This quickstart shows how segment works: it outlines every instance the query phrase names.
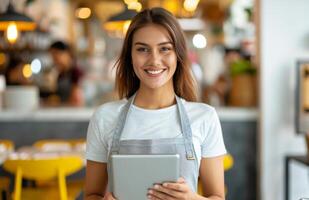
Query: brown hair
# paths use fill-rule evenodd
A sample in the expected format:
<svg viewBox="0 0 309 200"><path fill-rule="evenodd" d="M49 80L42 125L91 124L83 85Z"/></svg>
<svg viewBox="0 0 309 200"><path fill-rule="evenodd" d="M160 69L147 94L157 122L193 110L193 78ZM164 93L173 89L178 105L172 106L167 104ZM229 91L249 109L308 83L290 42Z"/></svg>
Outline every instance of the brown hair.
<svg viewBox="0 0 309 200"><path fill-rule="evenodd" d="M115 65L116 69L116 87L120 98L128 98L134 94L138 90L140 83L140 81L134 73L131 54L133 36L136 31L141 28L149 24L156 24L161 26L165 28L169 33L173 43L175 50L177 58L177 65L175 73L173 77L173 82L175 93L179 96L189 101L197 101L196 88L196 83L192 75L190 63L188 58L185 38L180 26L174 16L166 10L162 8L154 8L150 9L146 9L141 12L134 17L129 27L125 37L122 49L120 56Z"/></svg>

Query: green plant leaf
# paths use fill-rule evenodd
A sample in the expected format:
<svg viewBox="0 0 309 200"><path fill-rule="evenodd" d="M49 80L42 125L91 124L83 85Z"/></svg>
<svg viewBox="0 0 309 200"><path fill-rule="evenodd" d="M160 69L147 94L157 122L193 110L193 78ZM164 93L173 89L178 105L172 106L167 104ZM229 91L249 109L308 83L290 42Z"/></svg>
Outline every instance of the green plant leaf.
<svg viewBox="0 0 309 200"><path fill-rule="evenodd" d="M231 64L231 75L234 76L241 74L254 74L256 73L256 69L255 69L250 61L242 59L236 61Z"/></svg>

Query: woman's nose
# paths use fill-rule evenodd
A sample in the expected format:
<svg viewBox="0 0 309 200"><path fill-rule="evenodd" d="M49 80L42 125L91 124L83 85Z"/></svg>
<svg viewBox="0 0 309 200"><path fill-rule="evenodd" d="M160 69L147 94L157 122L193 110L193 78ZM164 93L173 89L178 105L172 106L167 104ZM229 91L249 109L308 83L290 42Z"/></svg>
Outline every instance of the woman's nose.
<svg viewBox="0 0 309 200"><path fill-rule="evenodd" d="M161 56L159 52L155 51L154 50L151 54L150 61L151 65L158 66L162 65L161 64Z"/></svg>

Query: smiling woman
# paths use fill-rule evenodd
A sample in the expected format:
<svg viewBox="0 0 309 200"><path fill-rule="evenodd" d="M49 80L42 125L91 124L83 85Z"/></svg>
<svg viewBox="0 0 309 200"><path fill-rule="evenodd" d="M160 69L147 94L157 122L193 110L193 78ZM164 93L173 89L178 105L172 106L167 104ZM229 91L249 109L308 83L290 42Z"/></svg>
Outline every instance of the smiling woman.
<svg viewBox="0 0 309 200"><path fill-rule="evenodd" d="M113 188L107 188L107 184L111 185L109 177L113 175L110 164L111 157L115 154L134 154L147 155L152 154L179 155L180 169L180 176L177 182L171 182L157 183L142 195L149 199L180 199L193 200L197 199L216 200L224 200L223 156L226 152L219 120L215 110L211 106L196 102L196 90L189 63L184 35L175 17L167 11L161 8L145 9L133 19L125 38L121 54L116 65L117 69L116 84L120 97L125 99L104 104L94 114L89 125L87 137L87 151L86 156L87 160L86 177L86 199L99 199L112 200L118 198L113 196ZM202 183L205 197L197 194L197 182L199 176Z"/></svg>
<svg viewBox="0 0 309 200"><path fill-rule="evenodd" d="M161 8L157 9L153 9L136 16L132 22L127 32L121 54L117 63L116 62L117 70L116 83L120 98L128 98L136 93L140 85L140 80L136 73L133 62L136 60L134 55L138 49L138 51L149 51L148 56L155 56L159 51L162 56L164 52L167 53L164 60L166 61L167 55L168 55L170 65L173 59L174 59L172 55L176 56L176 66L175 73L173 73L173 86L176 94L190 101L196 101L196 84L193 78L187 53L187 49L184 34L175 17L170 13ZM151 60L148 59L147 63L143 64L153 64ZM149 42L149 44L145 44L145 42ZM155 45L157 49L153 49Z"/></svg>

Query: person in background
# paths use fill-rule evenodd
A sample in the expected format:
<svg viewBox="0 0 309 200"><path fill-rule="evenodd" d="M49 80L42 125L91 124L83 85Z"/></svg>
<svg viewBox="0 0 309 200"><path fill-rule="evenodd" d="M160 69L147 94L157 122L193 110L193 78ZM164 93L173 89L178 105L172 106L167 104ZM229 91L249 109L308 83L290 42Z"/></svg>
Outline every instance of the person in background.
<svg viewBox="0 0 309 200"><path fill-rule="evenodd" d="M84 99L82 90L80 86L80 81L83 75L83 73L79 67L78 67L74 56L72 50L69 45L61 41L57 41L50 45L49 51L52 57L54 63L58 72L56 95L60 98L61 103L71 106L80 106L84 105Z"/></svg>
<svg viewBox="0 0 309 200"><path fill-rule="evenodd" d="M196 87L188 57L185 37L177 20L173 15L163 8L145 9L134 17L127 31L120 56L116 64L116 86L121 100L107 103L100 106L91 119L88 128L86 157L87 161L86 174L85 199L90 200L100 199L109 200L115 200L113 193L107 189L109 173L108 167L111 154L124 152L128 154L180 154L180 179L176 182L157 183L145 193L145 199L166 200L170 199L195 200L225 200L223 158L226 152L219 120L214 108L206 104L197 102ZM198 176L202 184L204 195L197 194Z"/></svg>

